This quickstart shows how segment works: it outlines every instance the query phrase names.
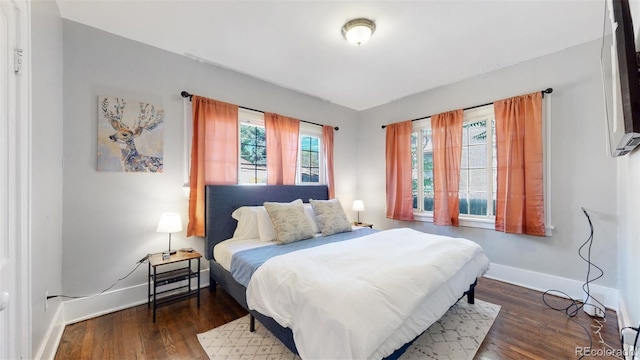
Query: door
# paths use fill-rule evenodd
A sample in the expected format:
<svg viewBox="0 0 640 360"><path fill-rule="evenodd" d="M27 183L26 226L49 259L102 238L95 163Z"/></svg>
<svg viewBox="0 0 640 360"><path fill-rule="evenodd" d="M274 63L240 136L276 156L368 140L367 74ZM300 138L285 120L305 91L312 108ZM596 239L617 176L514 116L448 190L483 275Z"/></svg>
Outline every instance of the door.
<svg viewBox="0 0 640 360"><path fill-rule="evenodd" d="M11 296L15 293L12 273L15 273L14 265L11 261L11 257L9 253L9 247L8 174L9 169L8 162L8 122L10 109L9 88L14 86L10 85L10 73L9 64L11 57L10 51L12 34L10 30L12 26L11 5L2 1L0 5L0 99L0 232L0 359L7 359L11 357L10 344L16 343L8 338L11 334L12 323L15 315L13 310L14 306Z"/></svg>
<svg viewBox="0 0 640 360"><path fill-rule="evenodd" d="M28 294L29 278L28 257L29 239L29 202L30 186L29 182L30 166L29 149L30 145L29 128L31 123L28 103L29 91L29 82L26 70L27 66L21 66L23 42L28 40L28 4L23 0L0 0L0 359L23 359L30 356L30 318L29 311L30 298Z"/></svg>

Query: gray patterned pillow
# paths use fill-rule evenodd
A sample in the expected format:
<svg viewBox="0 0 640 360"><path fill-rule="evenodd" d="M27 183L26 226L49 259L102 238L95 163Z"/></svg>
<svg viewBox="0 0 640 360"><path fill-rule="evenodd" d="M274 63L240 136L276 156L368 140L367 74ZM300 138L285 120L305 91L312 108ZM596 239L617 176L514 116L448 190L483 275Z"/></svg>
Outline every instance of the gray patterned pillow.
<svg viewBox="0 0 640 360"><path fill-rule="evenodd" d="M322 235L326 236L338 233L351 231L352 227L338 199L337 198L330 200L316 200L310 199L309 201L313 208L316 218L319 227Z"/></svg>
<svg viewBox="0 0 640 360"><path fill-rule="evenodd" d="M309 218L305 212L303 205L302 200L298 199L290 203L283 203L265 202L264 206L275 228L277 237L276 238L278 244L285 244L314 237L313 229Z"/></svg>

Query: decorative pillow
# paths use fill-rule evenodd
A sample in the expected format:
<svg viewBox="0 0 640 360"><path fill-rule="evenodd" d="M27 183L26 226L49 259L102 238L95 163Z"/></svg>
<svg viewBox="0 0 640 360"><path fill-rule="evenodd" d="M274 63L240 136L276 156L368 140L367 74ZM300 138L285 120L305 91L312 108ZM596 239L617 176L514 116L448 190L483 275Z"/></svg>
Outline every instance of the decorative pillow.
<svg viewBox="0 0 640 360"><path fill-rule="evenodd" d="M238 221L233 237L235 239L255 239L259 238L259 230L258 226L257 213L261 207L266 213L263 206L255 207L244 206L235 210L232 214L232 218Z"/></svg>
<svg viewBox="0 0 640 360"><path fill-rule="evenodd" d="M302 200L298 199L290 203L279 203L265 202L264 206L271 219L277 234L277 244L285 244L310 238L314 235L311 223L303 207Z"/></svg>
<svg viewBox="0 0 640 360"><path fill-rule="evenodd" d="M338 199L329 200L316 200L310 199L309 201L313 208L318 225L322 235L326 236L338 233L352 231L352 227Z"/></svg>

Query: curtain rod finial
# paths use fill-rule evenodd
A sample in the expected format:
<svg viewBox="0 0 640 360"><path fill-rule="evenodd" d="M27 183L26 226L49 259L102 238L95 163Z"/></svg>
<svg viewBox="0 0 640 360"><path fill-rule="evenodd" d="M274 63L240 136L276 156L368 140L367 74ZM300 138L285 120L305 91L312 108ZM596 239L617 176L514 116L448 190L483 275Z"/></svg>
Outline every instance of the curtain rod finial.
<svg viewBox="0 0 640 360"><path fill-rule="evenodd" d="M192 96L192 94L190 94L186 91L182 91L181 94L182 97L185 98L189 97L190 99Z"/></svg>

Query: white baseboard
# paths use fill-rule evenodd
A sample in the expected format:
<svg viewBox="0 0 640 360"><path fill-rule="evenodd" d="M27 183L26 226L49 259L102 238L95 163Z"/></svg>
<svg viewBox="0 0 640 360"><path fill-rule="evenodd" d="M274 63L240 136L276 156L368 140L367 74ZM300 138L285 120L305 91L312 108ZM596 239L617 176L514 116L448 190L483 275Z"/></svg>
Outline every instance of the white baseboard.
<svg viewBox="0 0 640 360"><path fill-rule="evenodd" d="M542 273L491 263L490 268L485 277L490 278L539 291L543 292L551 289L560 290L572 297L574 299L580 299L584 300L585 295L582 289L583 282ZM613 288L603 286L591 283L590 288L591 294L602 294L604 297L604 306L610 309L618 311L618 290ZM553 295L563 296L554 292Z"/></svg>
<svg viewBox="0 0 640 360"><path fill-rule="evenodd" d="M34 359L54 359L65 328L64 317L64 307L63 303L59 303L53 318L45 335L44 340L34 357Z"/></svg>
<svg viewBox="0 0 640 360"><path fill-rule="evenodd" d="M628 309L623 297L620 297L619 302L619 309L617 313L619 330L622 334L622 328L627 327L635 327L639 324L633 322L632 324ZM632 350L632 346L624 344L625 355L626 353L625 359L632 359L632 356L629 354L633 354ZM634 360L640 358L640 351L639 353L635 353Z"/></svg>
<svg viewBox="0 0 640 360"><path fill-rule="evenodd" d="M70 300L63 303L64 309L64 323L67 325L124 309L147 303L148 289L148 283L141 284L106 292L96 296ZM201 272L200 284L201 288L209 285L209 269L203 269ZM186 283L187 282L175 282L176 287ZM191 286L195 288L195 279L192 279Z"/></svg>

